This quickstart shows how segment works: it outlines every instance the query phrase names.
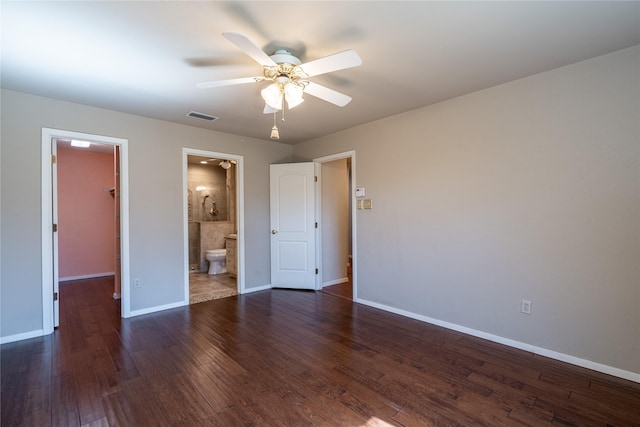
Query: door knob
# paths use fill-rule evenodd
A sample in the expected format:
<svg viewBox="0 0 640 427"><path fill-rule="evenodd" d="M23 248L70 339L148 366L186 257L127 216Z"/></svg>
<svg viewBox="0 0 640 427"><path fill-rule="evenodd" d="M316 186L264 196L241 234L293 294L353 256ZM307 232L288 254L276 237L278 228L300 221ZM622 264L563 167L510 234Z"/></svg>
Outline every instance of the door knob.
<svg viewBox="0 0 640 427"><path fill-rule="evenodd" d="M275 235L276 233L277 235L277 231L276 230L272 230L271 233Z"/></svg>

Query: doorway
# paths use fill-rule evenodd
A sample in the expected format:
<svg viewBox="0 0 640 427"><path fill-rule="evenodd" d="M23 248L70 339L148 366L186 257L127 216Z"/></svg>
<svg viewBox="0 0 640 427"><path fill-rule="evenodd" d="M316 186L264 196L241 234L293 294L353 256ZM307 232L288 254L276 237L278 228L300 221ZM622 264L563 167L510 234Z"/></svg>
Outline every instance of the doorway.
<svg viewBox="0 0 640 427"><path fill-rule="evenodd" d="M122 317L129 317L130 313L129 288L129 243L128 180L128 143L126 139L47 128L43 128L41 141L42 155L41 163L42 177L41 193L42 201L42 273L43 335L52 333L58 322L59 307L58 294L60 255L58 251L57 214L58 207L56 154L58 141L81 141L91 144L95 144L118 153L116 157L118 161L114 163L114 170L119 170L119 179L114 179L114 183L119 183L119 209L112 211L114 215L119 214L119 237L116 241L117 248L113 247L114 258L118 248L120 253L119 265L114 263L114 276L120 278L121 288L120 312ZM112 188L106 188L105 196L111 197L110 190L114 190L114 200L116 196L116 185ZM115 287L113 293L117 293Z"/></svg>
<svg viewBox="0 0 640 427"><path fill-rule="evenodd" d="M355 151L351 151L315 159L316 167L316 173L320 185L317 192L317 218L319 218L320 230L317 241L318 265L321 266L318 276L316 288L325 292L351 300L357 301L356 242L355 194L353 188L355 180Z"/></svg>
<svg viewBox="0 0 640 427"><path fill-rule="evenodd" d="M57 267L59 287L75 282L83 280L110 276L113 284L110 298L116 300L121 299L119 225L120 217L119 147L87 141L58 139L54 140L56 154L54 188L54 195L57 202L53 213L54 223L58 224L57 241Z"/></svg>
<svg viewBox="0 0 640 427"><path fill-rule="evenodd" d="M183 148L184 233L185 303L192 304L236 295L244 291L243 200L243 182L242 177L243 157L231 154Z"/></svg>

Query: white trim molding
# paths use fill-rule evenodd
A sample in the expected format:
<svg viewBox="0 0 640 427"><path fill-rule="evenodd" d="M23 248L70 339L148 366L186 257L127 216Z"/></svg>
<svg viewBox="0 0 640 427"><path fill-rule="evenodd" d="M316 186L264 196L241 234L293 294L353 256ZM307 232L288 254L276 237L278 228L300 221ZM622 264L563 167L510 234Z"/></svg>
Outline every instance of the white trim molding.
<svg viewBox="0 0 640 427"><path fill-rule="evenodd" d="M28 332L13 335L2 337L0 337L0 344L5 344L9 343L28 339L38 337L45 335L44 330L40 329L41 330L36 330Z"/></svg>
<svg viewBox="0 0 640 427"><path fill-rule="evenodd" d="M638 383L640 383L640 373L635 373L573 356L525 343L466 327L393 307L363 299L357 299L356 302L365 305L382 310L431 324L460 332L466 334L529 352L533 354L543 356L560 361L621 378Z"/></svg>
<svg viewBox="0 0 640 427"><path fill-rule="evenodd" d="M128 162L128 139L70 131L43 127L41 133L41 221L42 245L41 249L42 277L42 335L47 335L52 333L54 329L53 291L53 276L54 272L53 257L53 225L52 166L51 160L53 139L80 139L120 147L120 162L121 240L121 282L122 290L121 309L122 317L126 318L130 316L129 259L129 191Z"/></svg>
<svg viewBox="0 0 640 427"><path fill-rule="evenodd" d="M272 289L272 285L270 284L266 285L257 287L249 288L245 288L243 294L247 294L261 291L268 290Z"/></svg>
<svg viewBox="0 0 640 427"><path fill-rule="evenodd" d="M184 225L183 234L183 253L184 258L183 263L184 279L184 305L189 305L189 256L188 213L188 156L191 155L232 160L236 162L236 212L237 246L237 290L239 295L245 293L245 244L244 221L244 157L240 155L182 147L183 177L183 221Z"/></svg>
<svg viewBox="0 0 640 427"><path fill-rule="evenodd" d="M323 288L329 286L341 284L349 281L348 277L343 277L345 278L342 278L326 282L323 282L322 287Z"/></svg>
<svg viewBox="0 0 640 427"><path fill-rule="evenodd" d="M80 280L89 279L103 277L115 276L115 272L102 272L104 273L99 273L83 275L76 276L60 277L59 278L59 282L68 281Z"/></svg>
<svg viewBox="0 0 640 427"><path fill-rule="evenodd" d="M167 304L165 305L157 306L136 310L130 312L130 317L133 317L157 312L175 308L182 307L189 304L187 301L186 305L183 301L179 301L181 302Z"/></svg>
<svg viewBox="0 0 640 427"><path fill-rule="evenodd" d="M316 166L315 168L319 183L316 193L316 217L318 222L322 225L321 211L322 213L322 202L321 193L322 189L321 168L321 164L337 160L346 159L350 159L350 168L351 192L350 196L351 210L351 239L352 245L351 249L352 287L353 301L357 300L358 291L357 256L357 213L356 206L355 189L357 181L356 172L356 150L352 150L333 154L313 159ZM316 265L322 266L322 236L318 230L316 241ZM319 290L330 283L323 283L322 278L322 270L321 268L317 278L316 288Z"/></svg>

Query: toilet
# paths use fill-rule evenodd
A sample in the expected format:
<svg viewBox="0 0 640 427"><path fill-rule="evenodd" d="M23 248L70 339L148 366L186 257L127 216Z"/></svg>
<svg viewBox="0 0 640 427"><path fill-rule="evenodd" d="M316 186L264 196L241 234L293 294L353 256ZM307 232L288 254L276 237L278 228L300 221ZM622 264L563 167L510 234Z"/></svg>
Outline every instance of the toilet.
<svg viewBox="0 0 640 427"><path fill-rule="evenodd" d="M214 249L212 250L206 250L206 258L209 262L209 267L208 274L212 275L226 273L226 249Z"/></svg>

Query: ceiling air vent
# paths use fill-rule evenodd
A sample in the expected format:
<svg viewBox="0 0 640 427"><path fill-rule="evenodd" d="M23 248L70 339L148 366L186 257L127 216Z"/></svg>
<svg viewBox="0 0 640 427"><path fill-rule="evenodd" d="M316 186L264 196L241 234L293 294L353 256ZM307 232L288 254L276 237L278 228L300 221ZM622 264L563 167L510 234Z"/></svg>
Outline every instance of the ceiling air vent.
<svg viewBox="0 0 640 427"><path fill-rule="evenodd" d="M190 112L186 114L186 116L198 119L209 121L214 121L220 118L218 117L217 117L193 111L190 111Z"/></svg>

